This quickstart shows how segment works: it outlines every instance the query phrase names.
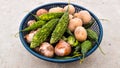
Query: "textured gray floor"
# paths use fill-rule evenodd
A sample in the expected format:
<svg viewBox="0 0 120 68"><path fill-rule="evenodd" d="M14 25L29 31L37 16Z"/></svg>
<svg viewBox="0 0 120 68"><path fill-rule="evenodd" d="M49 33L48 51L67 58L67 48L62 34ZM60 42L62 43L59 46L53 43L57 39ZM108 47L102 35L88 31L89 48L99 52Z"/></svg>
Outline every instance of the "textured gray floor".
<svg viewBox="0 0 120 68"><path fill-rule="evenodd" d="M81 5L92 11L99 19L103 19L101 20L103 27L104 31L104 35L101 45L102 48L106 54L105 56L101 54L101 53L98 48L92 55L91 55L87 58L85 60L83 64L79 64L79 61L74 62L70 63L62 64L48 62L37 58L30 54L22 45L19 39L20 38L15 38L14 36L18 31L20 22L27 13L34 8L42 4L45 4L45 2L46 1L46 3L51 2L55 2L56 0L4 0L0 0L0 68L120 68L120 29L119 31L120 25L120 1L118 0L71 0L72 2L73 3L77 3L75 4ZM65 1L63 0L58 0L59 1ZM108 21L106 21L107 18ZM103 20L104 18L105 20Z"/></svg>

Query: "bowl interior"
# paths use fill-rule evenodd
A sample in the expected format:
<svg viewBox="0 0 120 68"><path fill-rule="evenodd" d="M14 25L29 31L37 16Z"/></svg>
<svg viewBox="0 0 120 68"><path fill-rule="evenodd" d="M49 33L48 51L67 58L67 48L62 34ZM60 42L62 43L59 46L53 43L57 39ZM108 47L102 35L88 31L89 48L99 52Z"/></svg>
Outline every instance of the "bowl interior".
<svg viewBox="0 0 120 68"><path fill-rule="evenodd" d="M74 12L77 12L81 10L85 10L89 11L89 12L95 21L95 22L91 27L91 29L95 31L96 32L97 32L99 38L98 39L98 43L94 43L94 45L92 49L86 54L86 58L88 56L96 50L100 43L102 39L103 33L102 25L101 24L99 20L92 12L81 6L80 6L73 4L71 4L75 7L76 11ZM45 60L53 62L63 63L68 62L72 62L80 59L81 57L82 56L79 57L67 59L62 59L48 58L39 54L30 48L29 45L24 38L24 36L25 36L27 32L20 32L19 37L20 35L20 39L25 48L32 54L37 57L42 59ZM67 5L69 3L52 3L44 5L37 7L39 8L36 8L27 14L22 21L20 25L19 31L23 30L26 26L27 28L27 23L30 19L31 20L36 18L31 14L35 14L38 9L43 8L47 9L48 10L53 7L63 7Z"/></svg>

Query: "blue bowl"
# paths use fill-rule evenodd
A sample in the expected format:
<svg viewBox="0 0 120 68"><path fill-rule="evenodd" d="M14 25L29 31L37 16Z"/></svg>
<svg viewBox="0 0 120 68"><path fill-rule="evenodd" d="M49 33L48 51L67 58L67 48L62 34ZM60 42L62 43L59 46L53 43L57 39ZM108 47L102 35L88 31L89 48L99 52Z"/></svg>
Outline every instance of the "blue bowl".
<svg viewBox="0 0 120 68"><path fill-rule="evenodd" d="M89 49L89 53L88 51L85 57L89 56L90 55L97 49L101 42L103 35L103 29L101 24L99 20L92 12L85 8L81 6L74 4L70 3L75 7L76 11L77 12L81 10L85 10L89 11L89 12L93 18L94 18L95 22L91 27L91 29L92 29L97 32L99 38L98 39L98 43L95 43L92 49L90 51ZM79 60L82 58L81 56L79 57L67 59L61 59L49 58L41 55L36 52L30 48L28 43L26 41L24 37L26 33L27 32L20 32L19 35L21 41L23 45L30 53L39 58L47 61L61 63L71 62ZM31 15L32 14L30 13L35 14L38 9L42 8L49 9L53 7L60 6L58 7L63 7L69 3L48 3L50 4L46 4L38 7L33 10L26 15L22 21L19 28L19 31L23 30L26 26L27 28L27 22L32 19L36 19Z"/></svg>

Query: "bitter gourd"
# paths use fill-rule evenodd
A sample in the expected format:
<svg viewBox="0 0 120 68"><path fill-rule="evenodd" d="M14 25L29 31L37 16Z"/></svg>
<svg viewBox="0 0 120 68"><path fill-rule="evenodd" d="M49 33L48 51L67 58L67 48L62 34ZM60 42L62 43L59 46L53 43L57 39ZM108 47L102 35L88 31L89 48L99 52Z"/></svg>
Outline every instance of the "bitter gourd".
<svg viewBox="0 0 120 68"><path fill-rule="evenodd" d="M69 20L69 13L66 11L61 18L58 23L52 34L50 41L51 44L56 43L59 39L60 41L60 39L66 30Z"/></svg>
<svg viewBox="0 0 120 68"><path fill-rule="evenodd" d="M92 47L92 43L88 40L84 41L81 45L81 50L82 56L83 54L81 61L80 59L80 63L83 62L84 59L86 54Z"/></svg>
<svg viewBox="0 0 120 68"><path fill-rule="evenodd" d="M45 20L46 21L57 18L61 17L64 13L62 12L58 12L60 13L49 13L43 14L39 16L40 20Z"/></svg>
<svg viewBox="0 0 120 68"><path fill-rule="evenodd" d="M34 23L30 26L22 30L23 31L29 31L34 30L41 27L45 24L46 24L46 22L41 20L39 21L38 21Z"/></svg>
<svg viewBox="0 0 120 68"><path fill-rule="evenodd" d="M89 39L89 40L93 41L97 41L98 39L97 33L94 31L90 29L87 29L87 35Z"/></svg>
<svg viewBox="0 0 120 68"><path fill-rule="evenodd" d="M34 36L30 45L30 48L34 48L38 46L47 39L47 38L54 28L58 22L59 19L53 19L51 20L40 29L39 29L35 35Z"/></svg>

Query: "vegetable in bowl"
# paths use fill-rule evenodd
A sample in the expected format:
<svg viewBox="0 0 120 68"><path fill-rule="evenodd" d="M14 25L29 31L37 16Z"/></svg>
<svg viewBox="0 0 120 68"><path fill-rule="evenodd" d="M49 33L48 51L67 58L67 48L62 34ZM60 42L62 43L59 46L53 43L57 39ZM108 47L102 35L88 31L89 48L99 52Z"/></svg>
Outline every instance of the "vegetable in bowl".
<svg viewBox="0 0 120 68"><path fill-rule="evenodd" d="M86 33L87 35L87 31L85 30L90 29L92 28L90 27L93 27L94 23L96 23L96 21L90 26L86 29L87 28L84 28L84 26L88 24L83 24L83 23L79 26L80 25L75 25L77 26L73 28L75 29L71 31L69 28L68 29L70 19L74 19L74 18L83 22L84 21L80 18L75 17L74 15L77 11L83 11L83 10L89 12L89 11L83 8L73 4L71 4L74 8L76 10L78 10L73 12L75 13L70 13L68 11L58 12L52 12L48 13L49 9L53 8L58 9L54 7L58 7L63 8L69 5L66 4L68 3L62 3L58 4L58 3L56 4L49 4L46 6L54 5L58 5L58 6L46 8L45 6L38 8L33 12L31 13L36 14L36 12L40 11L40 9L44 9L47 10L47 13L44 13L40 15L36 15L38 19L32 15L31 14L32 18L29 18L29 20L26 18L25 20L29 21L30 20L36 20L35 24L36 22L36 25L38 21L45 21L45 25L44 23L41 27L37 27L28 31L22 31L25 29L33 25L34 23L33 24L29 26L27 26L23 25L28 23L26 22L21 26L25 26L21 28L20 29L20 38L23 39L24 39L24 41L22 40L23 45L27 48L28 52L29 51L36 56L40 58L48 61L57 62L70 62L81 59L83 54L81 51L82 50L81 47L82 43L88 40L91 42L96 42L96 41L92 41L88 38L87 37L89 36L86 36L86 39L81 41L77 38L80 38L75 36L75 32L78 27L83 27ZM45 47L41 44L45 43L45 42L49 44L53 47L53 51L54 55L50 57L46 56L43 52L39 52L41 51L40 47L44 48ZM64 50L64 48L65 47L61 47L65 44L62 44L63 42L59 46L59 50L58 48L56 53L55 50L55 49L57 45L62 39L66 44L70 45L68 49L72 49L67 53L69 54L63 55L61 56L57 54L57 52L61 52L61 54ZM25 38L21 37L21 33L23 37L24 36L25 36L31 32L32 31L36 31L36 33L34 34L31 42L27 42L27 38ZM83 57L89 56L88 55L88 54L95 47L94 45L96 44L92 44L92 48L88 49L86 53ZM75 40L73 40L73 44L70 43L69 40L70 42L70 37L68 36L71 36L75 38ZM94 29L91 30L93 31L96 33L97 37L100 37L99 36L99 34L94 31ZM95 20L94 16L91 15L91 13L89 13L91 17L91 19L93 18ZM81 10L79 10L75 8L78 8L83 9ZM48 48L45 49L48 49L48 53L50 51L48 46ZM73 15L72 16L74 17L69 18L69 16ZM65 59L63 58L68 57ZM82 34L80 30L81 35ZM97 40L98 42L99 38ZM62 48L63 48L63 50L61 50ZM64 5L62 6L59 5ZM88 23L91 21L87 22ZM78 35L79 37L79 32ZM63 38L64 36L64 40ZM27 43L27 47L26 45ZM78 22L79 24L79 21Z"/></svg>

